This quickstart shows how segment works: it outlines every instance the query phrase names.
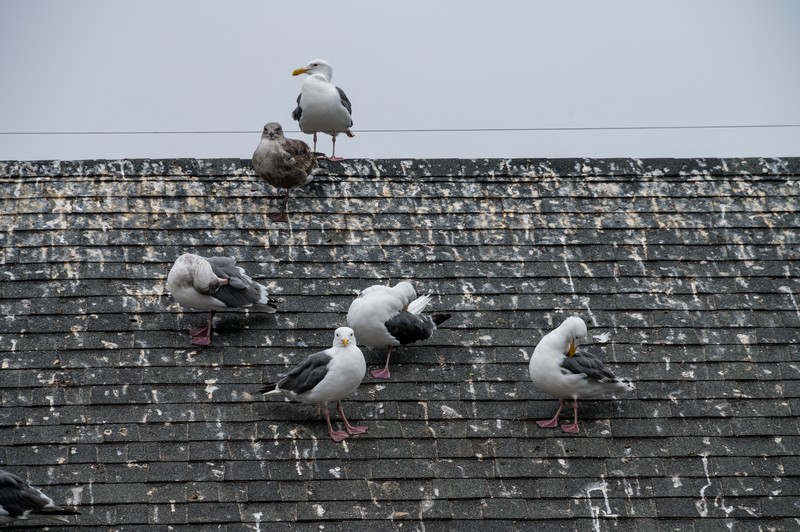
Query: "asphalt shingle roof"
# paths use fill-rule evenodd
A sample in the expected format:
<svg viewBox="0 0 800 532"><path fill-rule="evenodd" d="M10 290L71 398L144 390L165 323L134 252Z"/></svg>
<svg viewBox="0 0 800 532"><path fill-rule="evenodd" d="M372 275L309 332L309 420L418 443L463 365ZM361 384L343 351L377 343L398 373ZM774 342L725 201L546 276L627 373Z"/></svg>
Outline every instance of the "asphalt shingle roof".
<svg viewBox="0 0 800 532"><path fill-rule="evenodd" d="M800 159L614 160L355 160L329 165L330 174L292 193L289 225L268 220L282 193L256 178L246 160L161 160L0 162L0 287L0 467L24 477L62 504L80 506L80 530L139 530L148 525L175 530L532 530L722 530L796 530L800 523L800 350L800 215ZM315 407L250 394L312 352L327 347L357 291L370 284L414 280L418 293L434 293L431 309L453 314L428 342L396 349L390 382L367 378L346 407L351 421L370 426L369 434L335 445ZM535 390L528 377L528 359L540 337L570 315L583 316L593 334L611 332L605 360L617 374L634 380L637 390L616 400L608 396L582 402L580 435L536 428L534 420L551 417L558 403ZM233 255L282 302L278 314L223 314L211 348L192 347L185 331L204 322L205 313L181 310L163 287L173 259L185 252ZM364 349L370 370L383 364L383 352Z"/></svg>

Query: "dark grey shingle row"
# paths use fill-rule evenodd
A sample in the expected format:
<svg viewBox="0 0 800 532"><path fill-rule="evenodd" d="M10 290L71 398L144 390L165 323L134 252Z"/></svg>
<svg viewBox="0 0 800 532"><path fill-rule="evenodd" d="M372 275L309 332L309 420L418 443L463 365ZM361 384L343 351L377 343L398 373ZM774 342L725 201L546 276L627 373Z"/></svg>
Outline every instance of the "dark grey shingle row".
<svg viewBox="0 0 800 532"><path fill-rule="evenodd" d="M0 260L4 277L0 312L0 465L44 487L57 501L82 507L78 523L87 529L129 529L170 524L177 530L283 530L450 529L541 530L719 530L730 525L792 530L798 516L800 361L794 347L799 339L798 225L800 159L623 160L352 160L292 195L291 225L271 223L265 215L281 194L255 178L247 163L239 160L176 160L0 162ZM454 315L428 343L398 349L391 382L367 379L351 402L352 417L370 426L370 434L338 446L327 440L315 408L251 396L261 382L275 377L316 348L327 346L357 290L376 282L393 282L414 278L419 291L435 293L432 307ZM576 437L536 428L532 420L551 416L557 402L540 395L528 381L527 359L541 335L572 313L583 316L593 333L612 332L605 356L617 373L636 380L637 391L619 401L606 397L582 405L583 432ZM278 315L224 315L212 348L189 346L185 329L204 320L202 313L180 310L163 290L170 262L184 251L234 254L284 302ZM370 368L381 363L382 354L365 350Z"/></svg>

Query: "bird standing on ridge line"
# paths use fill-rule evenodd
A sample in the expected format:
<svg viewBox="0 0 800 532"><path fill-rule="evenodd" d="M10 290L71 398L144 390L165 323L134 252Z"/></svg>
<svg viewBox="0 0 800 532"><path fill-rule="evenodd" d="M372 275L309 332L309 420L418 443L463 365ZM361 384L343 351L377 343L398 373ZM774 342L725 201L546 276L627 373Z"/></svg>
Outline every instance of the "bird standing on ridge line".
<svg viewBox="0 0 800 532"><path fill-rule="evenodd" d="M292 114L292 118L299 122L301 131L308 134L313 134L313 150L316 154L317 133L321 132L331 135L333 147L331 156L326 159L336 162L344 159L335 156L335 148L336 138L339 133L344 133L349 137L355 136L350 129L353 125L352 116L352 106L344 91L331 83L332 71L330 64L323 60L318 59L311 62L306 66L293 71L292 76L308 74L308 78L303 81L300 94L297 98L297 105ZM321 157L325 158L323 153Z"/></svg>
<svg viewBox="0 0 800 532"><path fill-rule="evenodd" d="M256 173L263 179L273 186L286 189L282 209L279 213L270 213L270 219L277 222L284 222L288 221L287 207L291 188L307 184L313 180L312 172L318 167L316 157L305 142L293 139L287 139L284 135L281 123L271 122L264 126L260 141L252 157L252 165Z"/></svg>

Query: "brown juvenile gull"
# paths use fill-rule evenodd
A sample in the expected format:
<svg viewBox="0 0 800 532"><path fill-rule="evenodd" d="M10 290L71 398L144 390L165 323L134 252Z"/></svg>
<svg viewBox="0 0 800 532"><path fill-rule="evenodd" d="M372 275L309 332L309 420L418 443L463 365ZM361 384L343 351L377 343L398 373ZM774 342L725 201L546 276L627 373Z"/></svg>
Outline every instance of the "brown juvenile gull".
<svg viewBox="0 0 800 532"><path fill-rule="evenodd" d="M333 147L331 156L326 158L331 161L340 161L344 158L336 158L335 149L336 136L340 133L344 133L350 137L355 136L350 129L353 125L352 116L352 106L344 91L331 83L332 71L330 64L323 60L318 59L311 62L306 66L293 71L293 76L308 74L302 85L301 92L297 99L297 106L292 114L293 119L299 122L300 128L304 133L313 134L313 150L316 154L317 131L331 135Z"/></svg>
<svg viewBox="0 0 800 532"><path fill-rule="evenodd" d="M75 509L65 508L55 505L53 500L38 489L32 486L28 482L13 474L0 469L0 525L31 519L44 518L67 523L71 522L64 516L81 514Z"/></svg>
<svg viewBox="0 0 800 532"><path fill-rule="evenodd" d="M355 391L365 376L366 365L362 352L358 347L353 330L347 327L336 328L332 347L309 356L276 383L265 385L259 392L267 395L284 394L303 403L312 403L320 405L327 423L331 439L338 443L352 435L367 433L368 427L351 425L345 416L341 402ZM334 431L327 406L331 402L336 402L338 412L344 424L345 431Z"/></svg>
<svg viewBox="0 0 800 532"><path fill-rule="evenodd" d="M545 335L537 345L530 360L529 367L530 376L536 388L560 400L559 408L552 419L536 421L538 426L544 428L553 428L558 426L558 417L567 399L573 399L574 420L571 424L560 425L563 432L578 433L578 398L590 397L609 392L622 391L626 392L633 389L632 385L617 378L605 365L597 354L578 348L579 344L587 337L587 328L584 321L577 317L569 317L559 327Z"/></svg>
<svg viewBox="0 0 800 532"><path fill-rule="evenodd" d="M291 188L308 184L313 178L312 172L317 166L316 157L305 142L293 139L287 139L284 135L281 123L271 122L264 126L260 141L252 156L252 166L258 175L273 186L286 189L281 212L270 214L270 219L277 222L288 222L287 207Z"/></svg>
<svg viewBox="0 0 800 532"><path fill-rule="evenodd" d="M212 322L215 312L225 310L248 308L273 314L277 307L268 294L266 288L247 275L244 269L236 265L235 259L227 257L203 257L195 254L187 253L177 258L168 275L167 287L174 298L182 305L191 309L209 311L207 325L190 331L192 338L191 343L197 345L210 345L212 335Z"/></svg>
<svg viewBox="0 0 800 532"><path fill-rule="evenodd" d="M371 371L373 378L390 379L389 363L393 347L403 345L430 338L438 326L451 316L447 314L422 315L422 312L430 301L430 295L417 297L415 290L410 282L403 281L392 287L381 285L375 285L364 289L350 305L347 316L347 324L356 331L357 336L366 347L387 349L386 363L382 369Z"/></svg>

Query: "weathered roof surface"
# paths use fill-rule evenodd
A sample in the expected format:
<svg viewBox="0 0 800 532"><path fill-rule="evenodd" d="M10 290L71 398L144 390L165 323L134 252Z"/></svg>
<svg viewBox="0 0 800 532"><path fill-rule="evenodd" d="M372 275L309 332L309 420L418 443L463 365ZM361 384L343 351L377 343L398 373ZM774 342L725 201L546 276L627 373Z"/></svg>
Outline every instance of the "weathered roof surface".
<svg viewBox="0 0 800 532"><path fill-rule="evenodd" d="M0 329L0 466L44 488L58 502L81 507L80 529L129 530L168 525L175 530L531 530L636 530L796 530L800 523L800 426L800 281L800 159L608 160L354 160L330 166L331 173L292 193L290 224L275 224L265 216L283 193L256 179L247 161L233 160L146 160L0 163L0 259L3 265ZM396 349L390 382L367 379L346 407L350 419L369 426L369 434L338 445L330 441L316 408L249 394L331 340L357 291L369 285L414 279L418 292L436 294L430 308L454 315L428 342ZM551 416L558 403L532 388L527 362L539 338L571 314L585 318L592 334L612 333L605 350L610 368L636 382L636 392L617 400L607 397L582 402L582 432L576 436L538 428L533 421ZM191 348L186 330L205 321L203 312L182 311L165 292L164 281L173 259L186 252L234 255L282 301L278 314L224 314L211 348ZM384 353L365 350L370 369L381 365Z"/></svg>

